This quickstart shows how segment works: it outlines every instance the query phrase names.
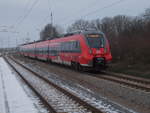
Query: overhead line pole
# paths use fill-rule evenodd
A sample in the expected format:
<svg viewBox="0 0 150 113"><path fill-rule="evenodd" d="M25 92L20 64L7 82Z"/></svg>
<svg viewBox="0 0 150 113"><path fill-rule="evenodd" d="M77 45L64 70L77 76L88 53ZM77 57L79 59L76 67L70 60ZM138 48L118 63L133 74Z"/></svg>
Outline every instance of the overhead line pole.
<svg viewBox="0 0 150 113"><path fill-rule="evenodd" d="M52 33L51 32L53 38L53 15L51 11L51 24L52 28L51 31Z"/></svg>

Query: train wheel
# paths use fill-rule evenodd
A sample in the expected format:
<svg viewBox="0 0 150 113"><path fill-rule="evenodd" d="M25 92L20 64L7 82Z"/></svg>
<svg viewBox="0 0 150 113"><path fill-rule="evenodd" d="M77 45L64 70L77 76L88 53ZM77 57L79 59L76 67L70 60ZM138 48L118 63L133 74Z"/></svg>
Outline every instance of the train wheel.
<svg viewBox="0 0 150 113"><path fill-rule="evenodd" d="M82 66L78 63L76 62L72 62L71 64L73 69L75 69L77 71L81 71L82 70Z"/></svg>
<svg viewBox="0 0 150 113"><path fill-rule="evenodd" d="M78 67L76 62L72 62L71 65L73 69L78 70Z"/></svg>
<svg viewBox="0 0 150 113"><path fill-rule="evenodd" d="M71 68L74 69L75 69L75 63L73 62L71 62Z"/></svg>
<svg viewBox="0 0 150 113"><path fill-rule="evenodd" d="M79 68L78 63L75 63L75 70L78 71L79 71Z"/></svg>
<svg viewBox="0 0 150 113"><path fill-rule="evenodd" d="M83 68L82 67L79 63L76 63L76 70L78 71L82 71Z"/></svg>

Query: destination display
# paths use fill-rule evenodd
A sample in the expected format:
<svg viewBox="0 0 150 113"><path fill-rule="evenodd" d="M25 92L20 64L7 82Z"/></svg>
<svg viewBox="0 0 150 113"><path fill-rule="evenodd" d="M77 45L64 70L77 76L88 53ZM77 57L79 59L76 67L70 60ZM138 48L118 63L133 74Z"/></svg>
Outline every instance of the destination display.
<svg viewBox="0 0 150 113"><path fill-rule="evenodd" d="M98 34L90 34L86 36L92 38L98 38L102 36Z"/></svg>

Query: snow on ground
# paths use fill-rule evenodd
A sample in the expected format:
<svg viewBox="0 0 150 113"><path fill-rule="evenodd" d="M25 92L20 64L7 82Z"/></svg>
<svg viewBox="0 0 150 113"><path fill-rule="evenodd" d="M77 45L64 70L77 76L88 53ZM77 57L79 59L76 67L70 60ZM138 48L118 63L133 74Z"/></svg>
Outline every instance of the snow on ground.
<svg viewBox="0 0 150 113"><path fill-rule="evenodd" d="M33 69L40 74L44 76L49 79L49 80L55 84L56 84L62 87L75 94L76 95L77 95L84 100L85 100L89 103L94 106L98 106L96 107L107 113L137 113L137 112L127 108L121 105L107 99L107 98L100 96L100 93L99 95L95 95L92 91L78 84L75 84L69 81L66 82L65 80L61 79L55 74L50 73L46 71L40 71L42 70L35 68L31 68ZM48 75L50 76L47 76Z"/></svg>
<svg viewBox="0 0 150 113"><path fill-rule="evenodd" d="M32 101L27 95L23 89L20 85L15 76L11 71L9 67L6 62L5 62L3 58L0 57L0 113L39 113L37 109L35 107Z"/></svg>

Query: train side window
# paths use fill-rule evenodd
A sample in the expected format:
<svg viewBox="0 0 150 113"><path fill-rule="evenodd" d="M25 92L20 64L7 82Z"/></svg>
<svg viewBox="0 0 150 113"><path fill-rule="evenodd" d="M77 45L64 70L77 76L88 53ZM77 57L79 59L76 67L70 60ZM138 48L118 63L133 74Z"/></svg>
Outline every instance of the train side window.
<svg viewBox="0 0 150 113"><path fill-rule="evenodd" d="M67 42L67 52L70 52L70 42Z"/></svg>
<svg viewBox="0 0 150 113"><path fill-rule="evenodd" d="M39 52L40 55L40 50L41 52L40 48L38 48Z"/></svg>
<svg viewBox="0 0 150 113"><path fill-rule="evenodd" d="M81 42L77 41L75 43L75 50L76 52L80 52L80 43Z"/></svg>
<svg viewBox="0 0 150 113"><path fill-rule="evenodd" d="M43 46L42 50L42 54L45 54L45 48Z"/></svg>
<svg viewBox="0 0 150 113"><path fill-rule="evenodd" d="M43 54L45 54L45 48L43 48Z"/></svg>
<svg viewBox="0 0 150 113"><path fill-rule="evenodd" d="M41 48L41 54L43 54L43 48Z"/></svg>
<svg viewBox="0 0 150 113"><path fill-rule="evenodd" d="M36 49L36 53L39 54L39 51L37 47Z"/></svg>
<svg viewBox="0 0 150 113"><path fill-rule="evenodd" d="M72 52L75 52L75 41L73 41L72 44Z"/></svg>
<svg viewBox="0 0 150 113"><path fill-rule="evenodd" d="M42 55L44 52L44 48L42 46Z"/></svg>
<svg viewBox="0 0 150 113"><path fill-rule="evenodd" d="M65 43L63 41L62 46L62 52L65 52Z"/></svg>
<svg viewBox="0 0 150 113"><path fill-rule="evenodd" d="M44 54L44 48L42 46L42 54Z"/></svg>
<svg viewBox="0 0 150 113"><path fill-rule="evenodd" d="M44 54L45 50L43 46L42 50L42 54Z"/></svg>
<svg viewBox="0 0 150 113"><path fill-rule="evenodd" d="M48 45L46 48L46 54L48 54Z"/></svg>
<svg viewBox="0 0 150 113"><path fill-rule="evenodd" d="M40 54L42 54L42 48L40 48Z"/></svg>
<svg viewBox="0 0 150 113"><path fill-rule="evenodd" d="M65 52L67 52L67 41L65 44Z"/></svg>
<svg viewBox="0 0 150 113"><path fill-rule="evenodd" d="M69 52L69 42L67 42L66 45L66 52Z"/></svg>
<svg viewBox="0 0 150 113"><path fill-rule="evenodd" d="M70 42L70 52L73 52L73 42Z"/></svg>
<svg viewBox="0 0 150 113"><path fill-rule="evenodd" d="M65 41L64 46L64 52L67 52L67 43Z"/></svg>
<svg viewBox="0 0 150 113"><path fill-rule="evenodd" d="M63 47L64 49L63 43L61 43L60 46L60 48L61 46L60 51L63 52Z"/></svg>
<svg viewBox="0 0 150 113"><path fill-rule="evenodd" d="M66 46L65 42L64 44L63 42L63 52L65 52Z"/></svg>
<svg viewBox="0 0 150 113"><path fill-rule="evenodd" d="M39 49L39 55L41 53L41 49L39 47L38 51Z"/></svg>

